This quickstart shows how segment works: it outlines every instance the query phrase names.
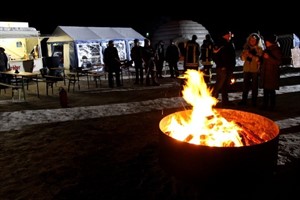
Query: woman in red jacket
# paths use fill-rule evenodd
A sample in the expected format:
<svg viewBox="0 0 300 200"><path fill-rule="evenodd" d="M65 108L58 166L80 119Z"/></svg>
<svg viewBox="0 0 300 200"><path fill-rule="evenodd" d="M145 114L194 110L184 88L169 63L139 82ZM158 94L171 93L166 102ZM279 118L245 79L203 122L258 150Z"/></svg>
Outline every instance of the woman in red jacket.
<svg viewBox="0 0 300 200"><path fill-rule="evenodd" d="M263 89L263 104L262 108L267 109L274 110L276 105L276 90L279 90L280 74L280 66L282 62L282 53L280 48L277 42L277 36L273 34L269 35L265 35L264 38L266 49L265 49L262 57L261 74L261 86Z"/></svg>

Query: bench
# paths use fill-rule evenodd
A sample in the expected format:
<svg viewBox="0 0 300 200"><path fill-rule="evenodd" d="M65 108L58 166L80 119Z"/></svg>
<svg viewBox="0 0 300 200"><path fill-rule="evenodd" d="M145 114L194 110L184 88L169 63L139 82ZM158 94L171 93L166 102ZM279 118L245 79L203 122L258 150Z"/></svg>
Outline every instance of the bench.
<svg viewBox="0 0 300 200"><path fill-rule="evenodd" d="M12 100L15 101L15 92L17 92L18 96L18 101L21 101L21 93L23 97L23 100L25 100L24 91L23 92L24 88L20 85L17 85L11 84L0 82L0 93L1 95L1 90L4 89L5 93L7 88L11 88L12 90Z"/></svg>

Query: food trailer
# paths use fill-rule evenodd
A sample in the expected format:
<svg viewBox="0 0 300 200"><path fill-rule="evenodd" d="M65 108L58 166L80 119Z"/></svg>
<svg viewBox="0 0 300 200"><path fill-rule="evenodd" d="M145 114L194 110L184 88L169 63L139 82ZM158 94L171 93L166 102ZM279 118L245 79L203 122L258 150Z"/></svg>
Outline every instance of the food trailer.
<svg viewBox="0 0 300 200"><path fill-rule="evenodd" d="M43 67L42 57L40 45L40 33L34 28L28 26L30 25L26 22L0 22L0 47L3 47L9 59L9 67L14 70L24 71L31 72L35 71L39 71L39 69Z"/></svg>

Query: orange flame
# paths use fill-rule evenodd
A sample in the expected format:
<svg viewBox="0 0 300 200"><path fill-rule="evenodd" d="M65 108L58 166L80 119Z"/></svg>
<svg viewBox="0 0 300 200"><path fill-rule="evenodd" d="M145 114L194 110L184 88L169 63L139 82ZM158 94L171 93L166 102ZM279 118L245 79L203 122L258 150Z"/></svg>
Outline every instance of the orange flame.
<svg viewBox="0 0 300 200"><path fill-rule="evenodd" d="M243 146L242 140L238 132L241 128L232 121L230 122L218 114L218 113L213 107L219 101L211 95L212 90L207 88L206 84L203 77L204 73L194 70L187 70L184 75L186 82L182 91L183 97L193 108L186 118L185 117L175 114L171 117L169 122L164 126L162 131L172 137L178 140L194 144L210 146L217 146L221 147L228 146Z"/></svg>

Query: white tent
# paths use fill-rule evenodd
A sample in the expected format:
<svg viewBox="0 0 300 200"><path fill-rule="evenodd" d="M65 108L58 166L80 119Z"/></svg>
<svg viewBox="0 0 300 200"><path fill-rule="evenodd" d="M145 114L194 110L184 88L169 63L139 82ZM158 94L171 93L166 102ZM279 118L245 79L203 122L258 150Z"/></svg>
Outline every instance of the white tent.
<svg viewBox="0 0 300 200"><path fill-rule="evenodd" d="M171 39L172 39L178 44L182 42L186 42L186 41L191 39L192 35L196 35L198 39L197 40L200 46L205 38L205 35L209 33L207 29L205 27L198 23L194 21L190 20L174 20L166 23L160 26L154 33L152 39L152 44L157 44L160 40L164 41L164 43L168 45L170 40Z"/></svg>
<svg viewBox="0 0 300 200"><path fill-rule="evenodd" d="M157 28L152 37L151 39L154 46L161 40L166 44L165 49L169 44L171 39L176 43L179 48L181 53L183 53L186 42L191 39L192 39L193 34L197 36L197 41L201 46L205 37L205 35L209 33L207 29L205 27L198 23L194 21L190 20L174 20L166 23ZM178 66L181 70L183 67L183 56L181 56Z"/></svg>
<svg viewBox="0 0 300 200"><path fill-rule="evenodd" d="M138 39L143 40L145 37L133 29L128 27L89 27L67 26L58 26L50 37L47 41L48 49L48 56L52 56L59 52L63 54L64 58L64 65L67 69L70 65L72 67L81 66L82 62L84 56L88 58L88 61L92 63L92 65L99 65L103 64L103 51L106 47L109 40L114 40L114 43L118 50L119 54L121 60L130 60L130 50L133 44L133 40L137 38Z"/></svg>

